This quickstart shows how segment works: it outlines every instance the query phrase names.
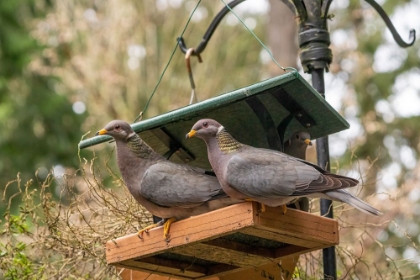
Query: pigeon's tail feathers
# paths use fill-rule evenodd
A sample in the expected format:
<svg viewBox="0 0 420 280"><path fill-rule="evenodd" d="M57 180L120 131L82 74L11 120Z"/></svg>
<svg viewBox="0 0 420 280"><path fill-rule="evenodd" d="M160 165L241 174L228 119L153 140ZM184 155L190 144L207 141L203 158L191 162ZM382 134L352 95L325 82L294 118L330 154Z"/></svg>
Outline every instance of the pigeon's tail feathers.
<svg viewBox="0 0 420 280"><path fill-rule="evenodd" d="M308 185L302 190L299 189L292 194L296 196L307 195L312 193L316 193L323 192L321 193L330 192L334 190L342 189L356 186L358 184L358 180L351 178L343 176L332 174L320 174L318 179L311 181L309 185Z"/></svg>
<svg viewBox="0 0 420 280"><path fill-rule="evenodd" d="M312 163L308 162L304 160L296 159L299 161L307 165L312 167L318 171L324 176L329 178L326 178L326 181L333 181L335 186L341 186L338 188L344 188L353 187L358 185L359 181L356 179L341 175L337 174L334 174L326 171L320 167Z"/></svg>
<svg viewBox="0 0 420 280"><path fill-rule="evenodd" d="M340 189L332 191L326 192L325 193L325 194L334 200L339 201L346 203L363 212L369 214L376 216L382 215L383 213L367 203L360 199L354 196L348 192L344 190Z"/></svg>
<svg viewBox="0 0 420 280"><path fill-rule="evenodd" d="M328 177L333 178L336 180L338 180L342 186L341 188L345 188L357 186L359 182L359 181L353 178L348 177L336 174L334 174L328 173Z"/></svg>

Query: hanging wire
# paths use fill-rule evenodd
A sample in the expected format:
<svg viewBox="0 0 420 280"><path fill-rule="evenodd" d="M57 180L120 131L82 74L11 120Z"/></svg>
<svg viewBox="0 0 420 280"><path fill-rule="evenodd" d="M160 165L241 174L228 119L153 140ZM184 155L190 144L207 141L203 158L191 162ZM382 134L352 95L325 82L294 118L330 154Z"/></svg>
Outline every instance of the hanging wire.
<svg viewBox="0 0 420 280"><path fill-rule="evenodd" d="M189 48L186 52L185 57L186 65L190 82L191 88L191 95L189 104L191 105L193 102L197 102L198 100L195 89L195 84L191 67L191 64L190 59L193 54L195 50L194 48ZM196 54L196 55L198 59L199 63L202 63L202 59L200 54Z"/></svg>
<svg viewBox="0 0 420 280"><path fill-rule="evenodd" d="M161 82L166 71L169 66L178 47L179 42L179 38L183 36L190 22L193 15L200 4L202 0L199 0L191 13L185 26L183 30L177 40L171 55L162 73L159 78L157 83L152 92L144 108L135 119L133 123L134 123L140 120L147 109L150 103L150 102L154 95L158 87Z"/></svg>
<svg viewBox="0 0 420 280"><path fill-rule="evenodd" d="M261 45L267 52L274 63L281 69L286 72L287 69L280 65L276 60L269 49L265 45L256 35L245 23L233 10L224 0L221 0L221 1L230 11L243 25L254 37Z"/></svg>

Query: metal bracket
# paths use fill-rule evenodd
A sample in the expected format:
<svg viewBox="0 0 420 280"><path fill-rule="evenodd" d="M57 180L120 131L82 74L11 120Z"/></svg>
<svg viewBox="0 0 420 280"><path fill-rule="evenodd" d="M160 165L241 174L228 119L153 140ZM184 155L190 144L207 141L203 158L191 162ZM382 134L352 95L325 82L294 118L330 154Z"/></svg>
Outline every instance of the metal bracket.
<svg viewBox="0 0 420 280"><path fill-rule="evenodd" d="M274 121L271 116L267 109L261 101L256 97L251 97L246 100L246 102L253 111L260 121L261 124L264 129L270 149L282 151L283 144L281 136L276 130Z"/></svg>
<svg viewBox="0 0 420 280"><path fill-rule="evenodd" d="M303 127L308 128L313 126L317 124L316 123L314 119L290 96L287 92L282 89L280 89L275 92L271 93L274 98L285 108L290 112L291 116L293 116Z"/></svg>

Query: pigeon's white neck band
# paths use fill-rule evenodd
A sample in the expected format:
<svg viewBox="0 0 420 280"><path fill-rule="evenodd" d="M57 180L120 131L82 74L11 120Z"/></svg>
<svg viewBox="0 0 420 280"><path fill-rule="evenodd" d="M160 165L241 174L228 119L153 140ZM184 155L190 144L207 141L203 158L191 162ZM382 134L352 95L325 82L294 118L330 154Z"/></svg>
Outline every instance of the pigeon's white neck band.
<svg viewBox="0 0 420 280"><path fill-rule="evenodd" d="M133 132L131 133L127 136L127 140L128 139L135 135L137 133Z"/></svg>
<svg viewBox="0 0 420 280"><path fill-rule="evenodd" d="M219 134L224 128L224 126L220 126L218 129L217 134Z"/></svg>

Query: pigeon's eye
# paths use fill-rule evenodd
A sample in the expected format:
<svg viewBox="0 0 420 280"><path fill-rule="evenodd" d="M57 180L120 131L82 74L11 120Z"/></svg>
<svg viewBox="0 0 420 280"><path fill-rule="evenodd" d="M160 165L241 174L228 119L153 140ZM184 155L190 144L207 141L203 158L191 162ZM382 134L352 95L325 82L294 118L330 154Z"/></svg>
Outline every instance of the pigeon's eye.
<svg viewBox="0 0 420 280"><path fill-rule="evenodd" d="M204 128L207 128L208 127L208 123L206 122L204 122L203 125Z"/></svg>
<svg viewBox="0 0 420 280"><path fill-rule="evenodd" d="M117 130L120 130L122 128L120 127L122 126L119 125L115 126L116 131Z"/></svg>
<svg viewBox="0 0 420 280"><path fill-rule="evenodd" d="M298 139L300 138L298 134L295 136L297 140Z"/></svg>

